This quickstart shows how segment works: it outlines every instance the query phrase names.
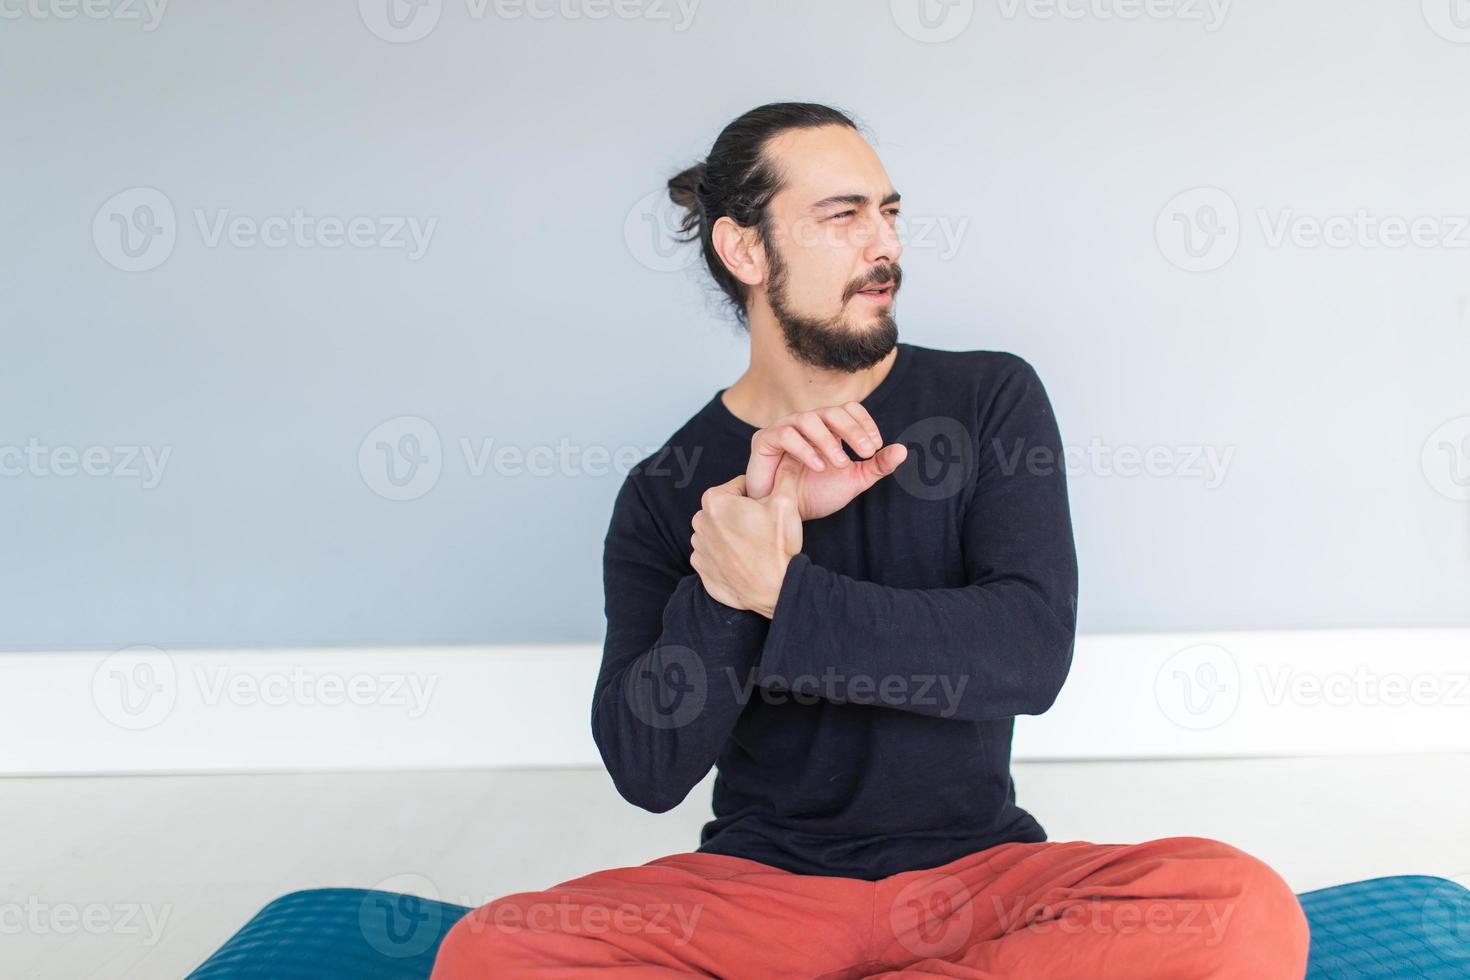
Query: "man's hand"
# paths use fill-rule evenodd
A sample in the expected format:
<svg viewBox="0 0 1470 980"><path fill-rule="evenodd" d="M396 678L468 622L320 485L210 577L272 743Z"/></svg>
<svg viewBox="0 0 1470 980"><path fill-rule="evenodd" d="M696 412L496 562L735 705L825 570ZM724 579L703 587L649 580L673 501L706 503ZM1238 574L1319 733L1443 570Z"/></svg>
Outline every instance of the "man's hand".
<svg viewBox="0 0 1470 980"><path fill-rule="evenodd" d="M879 480L893 472L906 458L907 448L901 444L884 446L876 423L860 403L855 401L787 416L756 432L752 438L752 449L745 479L745 493L751 499L762 500L771 492L778 468L790 459L802 462L794 490L801 519L814 520L836 512ZM862 459L856 463L849 459L840 445L844 440Z"/></svg>
<svg viewBox="0 0 1470 980"><path fill-rule="evenodd" d="M798 473L805 468L790 456L776 465L772 490L763 500L753 500L746 495L746 475L707 490L701 499L702 509L692 517L691 563L712 598L734 608L751 610L771 619L790 558L802 550L802 527L797 501Z"/></svg>

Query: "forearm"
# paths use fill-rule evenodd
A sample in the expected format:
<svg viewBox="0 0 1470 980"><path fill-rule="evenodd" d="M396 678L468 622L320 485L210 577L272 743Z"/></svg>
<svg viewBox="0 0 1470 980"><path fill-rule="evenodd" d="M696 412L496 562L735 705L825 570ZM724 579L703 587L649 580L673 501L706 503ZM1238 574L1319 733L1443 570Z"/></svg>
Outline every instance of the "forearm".
<svg viewBox="0 0 1470 980"><path fill-rule="evenodd" d="M618 790L629 801L652 812L663 812L679 804L715 763L745 704L742 683L758 659L770 623L757 613L723 605L710 597L695 574L682 578L664 608L661 633L652 641L632 630L609 629L604 658L594 694L592 721L594 740Z"/></svg>
<svg viewBox="0 0 1470 980"><path fill-rule="evenodd" d="M803 553L789 564L757 668L757 680L763 687L810 693L832 700L874 704L927 715L970 721L1042 713L1052 705L1070 668L1074 637L1073 594L1058 586L1007 576L954 588L918 589L894 588L857 580L818 566Z"/></svg>

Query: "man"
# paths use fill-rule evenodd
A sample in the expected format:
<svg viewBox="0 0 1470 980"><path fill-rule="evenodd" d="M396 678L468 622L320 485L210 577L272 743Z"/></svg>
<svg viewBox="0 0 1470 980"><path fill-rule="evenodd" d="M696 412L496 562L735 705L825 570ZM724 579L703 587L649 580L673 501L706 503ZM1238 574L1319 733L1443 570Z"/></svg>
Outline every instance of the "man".
<svg viewBox="0 0 1470 980"><path fill-rule="evenodd" d="M492 901L458 922L440 950L434 977L751 977L1302 978L1308 933L1297 899L1272 868L1226 843L1190 836L1127 844L1052 841L1016 800L1008 765L1014 716L1047 711L1069 671L1075 633L1077 573L1058 429L1043 384L1026 360L1004 352L947 352L899 342L893 310L901 282L898 197L875 153L844 114L820 105L775 103L742 115L719 136L708 160L669 181L712 274L750 333L750 369L717 394L623 482L604 545L607 634L591 718L597 745L620 794L654 813L674 808L715 765L714 820L705 825L698 849Z"/></svg>

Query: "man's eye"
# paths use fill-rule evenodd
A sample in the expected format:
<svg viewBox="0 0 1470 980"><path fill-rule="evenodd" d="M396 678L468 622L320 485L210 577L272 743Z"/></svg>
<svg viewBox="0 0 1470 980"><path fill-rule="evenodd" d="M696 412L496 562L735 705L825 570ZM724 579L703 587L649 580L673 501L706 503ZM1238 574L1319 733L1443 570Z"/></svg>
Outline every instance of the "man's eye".
<svg viewBox="0 0 1470 980"><path fill-rule="evenodd" d="M846 210L830 216L833 218L842 218L854 215L858 212L852 210ZM884 212L896 218L900 215L900 210L895 207Z"/></svg>

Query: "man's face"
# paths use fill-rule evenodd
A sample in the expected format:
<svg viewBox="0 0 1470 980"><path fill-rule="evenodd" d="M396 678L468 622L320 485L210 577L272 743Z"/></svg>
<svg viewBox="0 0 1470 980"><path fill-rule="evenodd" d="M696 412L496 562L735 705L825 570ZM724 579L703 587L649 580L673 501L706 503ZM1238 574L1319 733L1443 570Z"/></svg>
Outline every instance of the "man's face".
<svg viewBox="0 0 1470 980"><path fill-rule="evenodd" d="M785 175L785 185L768 207L767 274L763 295L794 357L819 368L853 372L881 362L897 342L897 327L892 310L902 274L898 261L902 248L895 230L899 199L877 157L859 133L843 125L785 132L767 150ZM887 286L886 293L864 292Z"/></svg>

